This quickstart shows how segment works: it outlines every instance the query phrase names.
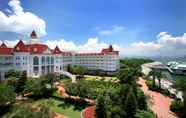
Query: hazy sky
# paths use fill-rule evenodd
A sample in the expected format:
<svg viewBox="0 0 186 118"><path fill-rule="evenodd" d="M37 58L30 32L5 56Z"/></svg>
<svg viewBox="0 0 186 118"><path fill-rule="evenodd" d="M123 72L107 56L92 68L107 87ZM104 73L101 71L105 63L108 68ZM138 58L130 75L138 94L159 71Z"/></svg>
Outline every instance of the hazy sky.
<svg viewBox="0 0 186 118"><path fill-rule="evenodd" d="M15 0L0 0L0 39L5 41L6 44L12 45L16 43L20 38L28 42L28 35L34 28L40 36L42 42L47 44L53 49L55 45L59 45L61 49L65 50L86 51L98 51L102 48L108 46L109 44L113 44L115 48L121 51L121 55L126 56L132 55L139 56L152 56L159 55L164 56L171 55L169 56L186 55L186 1L184 0L19 0L21 1Z"/></svg>

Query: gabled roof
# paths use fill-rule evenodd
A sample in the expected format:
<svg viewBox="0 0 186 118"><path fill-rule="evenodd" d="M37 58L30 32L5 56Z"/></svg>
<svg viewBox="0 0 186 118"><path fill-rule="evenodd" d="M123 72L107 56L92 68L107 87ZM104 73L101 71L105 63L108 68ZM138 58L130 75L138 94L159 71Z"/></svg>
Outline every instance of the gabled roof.
<svg viewBox="0 0 186 118"><path fill-rule="evenodd" d="M60 47L56 46L52 53L55 54L61 54L63 52L58 48Z"/></svg>
<svg viewBox="0 0 186 118"><path fill-rule="evenodd" d="M0 46L0 48L7 48L7 45L3 42Z"/></svg>
<svg viewBox="0 0 186 118"><path fill-rule="evenodd" d="M111 54L118 54L119 52L120 51L115 51L112 46L113 45L109 45L109 47L104 49L102 49L101 53L108 54L108 53Z"/></svg>
<svg viewBox="0 0 186 118"><path fill-rule="evenodd" d="M6 44L3 42L0 46L0 55L9 55L13 54L13 48L8 48Z"/></svg>
<svg viewBox="0 0 186 118"><path fill-rule="evenodd" d="M26 46L25 45L21 39L14 48L14 52L28 52L28 50Z"/></svg>

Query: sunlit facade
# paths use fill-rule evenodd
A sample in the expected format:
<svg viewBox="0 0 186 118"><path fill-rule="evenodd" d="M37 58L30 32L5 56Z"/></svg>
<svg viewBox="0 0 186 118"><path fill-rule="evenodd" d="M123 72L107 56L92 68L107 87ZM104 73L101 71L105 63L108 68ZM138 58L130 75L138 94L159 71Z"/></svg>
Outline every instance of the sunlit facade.
<svg viewBox="0 0 186 118"><path fill-rule="evenodd" d="M2 43L0 47L0 69L1 79L5 78L4 77L4 73L11 69L13 69L21 71L26 71L28 76L31 77L38 77L45 74L50 73L61 73L65 69L67 65L75 65L82 66L90 70L99 70L107 72L115 72L119 67L119 52L114 50L111 44L108 48L104 49L99 53L78 53L61 51L56 45L55 49L50 49L47 45L39 43L39 40L34 30L31 34L29 42L26 45L21 39L13 48L7 47L6 43Z"/></svg>

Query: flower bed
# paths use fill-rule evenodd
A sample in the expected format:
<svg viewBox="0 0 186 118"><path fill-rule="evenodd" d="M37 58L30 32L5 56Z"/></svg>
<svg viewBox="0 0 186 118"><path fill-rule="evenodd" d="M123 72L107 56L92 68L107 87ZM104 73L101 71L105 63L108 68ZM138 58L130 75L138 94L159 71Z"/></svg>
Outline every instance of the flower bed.
<svg viewBox="0 0 186 118"><path fill-rule="evenodd" d="M95 106L91 106L93 107L87 107L83 112L83 118L96 118L95 115Z"/></svg>

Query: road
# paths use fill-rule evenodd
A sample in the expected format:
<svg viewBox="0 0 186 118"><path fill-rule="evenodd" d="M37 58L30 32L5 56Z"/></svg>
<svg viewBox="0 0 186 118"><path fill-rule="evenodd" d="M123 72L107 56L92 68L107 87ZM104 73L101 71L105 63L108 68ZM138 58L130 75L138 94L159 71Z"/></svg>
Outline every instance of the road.
<svg viewBox="0 0 186 118"><path fill-rule="evenodd" d="M159 118L179 118L172 112L171 112L169 108L171 104L172 99L169 97L167 97L163 95L160 93L153 91L149 90L147 85L146 84L144 79L141 78L140 77L138 82L141 86L141 88L145 94L146 95L151 97L149 104L151 101L152 103L151 105L150 103L150 108L158 117Z"/></svg>

